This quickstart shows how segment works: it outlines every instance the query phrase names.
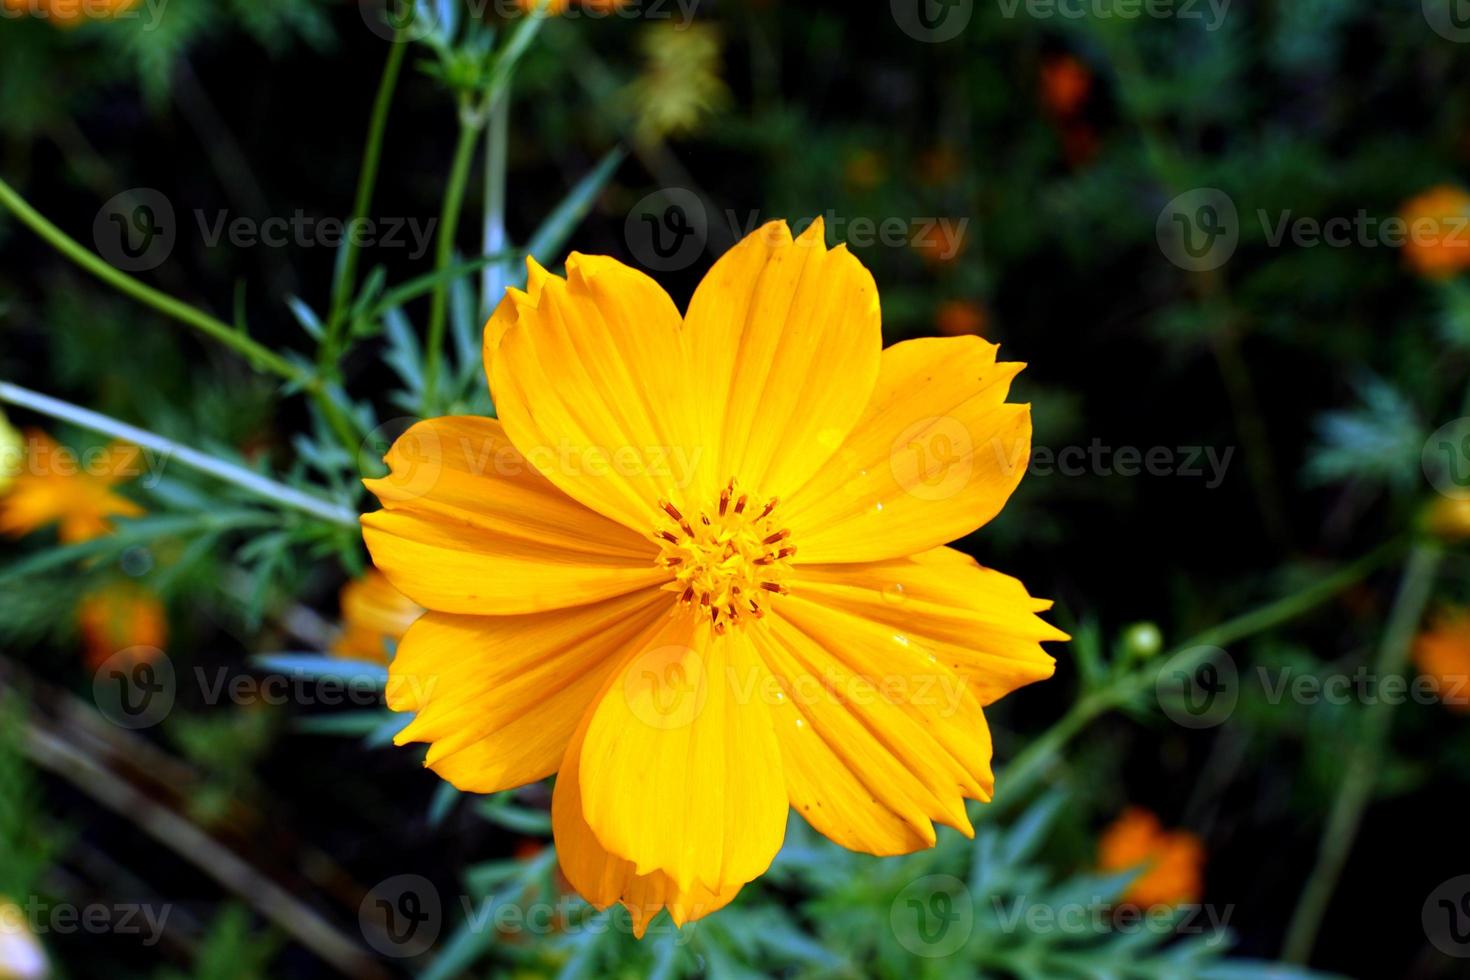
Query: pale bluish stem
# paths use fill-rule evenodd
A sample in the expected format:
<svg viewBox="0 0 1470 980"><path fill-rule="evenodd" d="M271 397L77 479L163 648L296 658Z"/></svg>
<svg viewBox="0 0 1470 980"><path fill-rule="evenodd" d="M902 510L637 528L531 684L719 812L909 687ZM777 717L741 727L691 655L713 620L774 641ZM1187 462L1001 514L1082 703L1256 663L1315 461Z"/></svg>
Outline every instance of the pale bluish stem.
<svg viewBox="0 0 1470 980"><path fill-rule="evenodd" d="M275 481L240 466L197 451L166 438L93 411L5 382L0 382L0 400L128 443L159 454L165 461L175 461L182 465L230 483L270 501L298 510L333 524L356 529L359 516L348 508L338 506Z"/></svg>
<svg viewBox="0 0 1470 980"><path fill-rule="evenodd" d="M486 172L483 245L482 254L486 256L501 254L507 250L505 217L507 154L511 95L508 82L506 88L492 104L486 134ZM505 261L488 264L482 272L481 315L487 317L499 301L507 283Z"/></svg>

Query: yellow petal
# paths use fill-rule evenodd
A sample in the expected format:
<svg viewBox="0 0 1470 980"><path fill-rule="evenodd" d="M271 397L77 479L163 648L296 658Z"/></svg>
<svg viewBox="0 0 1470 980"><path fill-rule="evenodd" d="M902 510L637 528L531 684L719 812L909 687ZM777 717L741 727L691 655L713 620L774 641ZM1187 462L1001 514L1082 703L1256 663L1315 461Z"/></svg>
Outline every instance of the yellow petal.
<svg viewBox="0 0 1470 980"><path fill-rule="evenodd" d="M979 565L969 556L947 547L907 558L873 563L798 566L791 588L816 603L866 621L860 628L866 632L906 638L909 645L935 655L943 666L963 676L983 706L1020 687L1052 676L1056 661L1039 646L1043 642L1068 640L1068 636L1035 615L1051 607L1051 602L1031 597L1019 580Z"/></svg>
<svg viewBox="0 0 1470 980"><path fill-rule="evenodd" d="M595 695L620 661L621 650L668 614L669 596L654 589L586 606L520 616L456 616L430 611L406 633L390 666L387 703L396 711L417 711L416 719L396 737L397 743L430 742L426 764L458 788L469 792L492 793L543 778L556 770L575 727L594 702Z"/></svg>
<svg viewBox="0 0 1470 980"><path fill-rule="evenodd" d="M734 898L744 885L737 883L716 892L699 885L683 891L662 871L639 876L631 862L607 852L585 821L579 782L582 746L591 715L590 711L570 741L555 787L552 807L553 827L560 866L569 883L589 902L601 910L619 901L630 911L635 935L641 938L657 913L667 905L676 924L681 925L722 908Z"/></svg>
<svg viewBox="0 0 1470 980"><path fill-rule="evenodd" d="M779 751L768 705L769 677L740 628L719 637L690 611L680 609L624 664L615 682L592 712L579 770L584 816L605 849L632 862L638 876L662 871L685 893L700 885L719 894L753 879L766 870L782 843L788 809Z"/></svg>
<svg viewBox="0 0 1470 980"><path fill-rule="evenodd" d="M785 694L776 712L791 803L816 829L848 848L876 854L905 853L934 844L934 820L973 834L964 806L965 798L989 800L993 789L990 736L981 708L957 676L900 637L875 635L844 614L831 612L791 594L766 621L767 628L753 632L754 642Z"/></svg>
<svg viewBox="0 0 1470 980"><path fill-rule="evenodd" d="M819 474L782 505L783 517L791 531L799 562L855 562L895 558L940 546L970 533L997 515L1019 482L1029 461L1031 432L1029 406L1004 403L1010 382L1023 365L995 362L996 347L974 336L906 341L883 351L881 373L866 411L835 458Z"/></svg>
<svg viewBox="0 0 1470 980"><path fill-rule="evenodd" d="M366 482L387 509L363 516L364 537L375 563L399 590L424 607L444 612L478 615L527 613L586 603L628 593L669 579L667 572L654 566L657 550L648 539L585 508L539 475L506 437L499 421L475 417L449 417L418 423L397 440L386 458L392 472L384 479Z"/></svg>
<svg viewBox="0 0 1470 980"><path fill-rule="evenodd" d="M795 242L785 222L770 223L745 238L715 264L695 293L686 317L686 329L702 394L701 428L713 454L712 476L722 486L733 475L760 498L788 496L820 470L860 418L877 377L882 342L878 293L871 275L844 245L828 251L820 218Z"/></svg>
<svg viewBox="0 0 1470 980"><path fill-rule="evenodd" d="M532 261L530 291L508 293L487 326L485 338L487 370L498 411L510 439L547 479L584 505L644 535L652 530L660 498L683 503L694 488L701 450L694 432L693 391L679 314L669 296L648 277L609 258L573 254L567 261L567 280L548 274Z"/></svg>

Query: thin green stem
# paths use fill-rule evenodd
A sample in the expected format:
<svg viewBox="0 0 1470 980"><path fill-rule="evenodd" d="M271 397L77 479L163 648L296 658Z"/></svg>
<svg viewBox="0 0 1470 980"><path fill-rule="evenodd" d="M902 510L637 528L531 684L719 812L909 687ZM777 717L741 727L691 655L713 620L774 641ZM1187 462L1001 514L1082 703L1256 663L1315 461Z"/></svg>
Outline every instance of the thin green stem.
<svg viewBox="0 0 1470 980"><path fill-rule="evenodd" d="M359 440L349 420L332 400L319 376L303 368L250 338L246 333L115 268L62 231L36 210L5 181L0 178L0 203L35 233L65 257L106 284L166 316L193 328L244 357L255 369L275 374L307 391L316 401L324 416L349 452L356 452Z"/></svg>
<svg viewBox="0 0 1470 980"><path fill-rule="evenodd" d="M1215 649L1270 629L1297 618L1354 585L1398 551L1400 545L1396 540L1305 588L1198 633L1162 656L1173 668L1188 672L1213 655ZM1136 670L1105 686L1081 697L1060 720L1028 745L1003 772L997 784L1003 786L1005 800L1013 802L1025 797L1040 781L1070 741L1096 719L1138 697L1156 682L1156 671Z"/></svg>
<svg viewBox="0 0 1470 980"><path fill-rule="evenodd" d="M444 197L439 223L435 268L436 273L442 273L452 262L457 227L480 130L484 121L482 116L462 106L459 115L459 136ZM424 371L423 414L428 417L437 414L438 382L442 360L448 309L449 285L447 278L441 278L433 289L425 354Z"/></svg>
<svg viewBox="0 0 1470 980"><path fill-rule="evenodd" d="M337 525L354 528L358 527L358 516L352 511L268 478L245 468L198 451L143 429L121 422L110 417L7 382L0 382L0 401L22 407L128 443L157 454L165 463L174 462L212 477L226 481L262 498Z"/></svg>
<svg viewBox="0 0 1470 980"><path fill-rule="evenodd" d="M1319 846L1316 863L1300 897L1288 929L1283 954L1286 962L1306 964L1341 874L1350 853L1382 766L1395 703L1385 698L1364 704L1357 735L1345 762L1345 768ZM1375 665L1378 679L1398 675L1405 669L1412 640L1427 607L1443 556L1439 545L1425 541L1411 552L1381 641Z"/></svg>
<svg viewBox="0 0 1470 980"><path fill-rule="evenodd" d="M408 44L400 27L391 44L374 104L358 180L350 228L354 227L366 218L374 196L389 111L398 83ZM328 322L327 337L321 348L321 367L326 368L329 362L340 355L348 307L357 282L357 270L360 251L358 236L349 234L344 244L344 253L334 288Z"/></svg>
<svg viewBox="0 0 1470 980"><path fill-rule="evenodd" d="M507 186L507 156L509 136L510 98L506 92L491 106L489 124L486 129L486 168L482 255L493 255L506 251L505 207ZM504 263L491 263L482 270L481 314L487 317L498 301L505 286L506 270Z"/></svg>

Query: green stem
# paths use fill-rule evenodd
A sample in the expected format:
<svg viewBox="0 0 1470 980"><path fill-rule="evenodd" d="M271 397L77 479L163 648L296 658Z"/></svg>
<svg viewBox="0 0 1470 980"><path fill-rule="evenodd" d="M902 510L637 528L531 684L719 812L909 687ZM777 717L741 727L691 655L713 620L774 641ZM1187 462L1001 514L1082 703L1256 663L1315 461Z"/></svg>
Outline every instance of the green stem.
<svg viewBox="0 0 1470 980"><path fill-rule="evenodd" d="M1162 656L1174 667L1188 672L1212 655L1214 650L1297 618L1355 584L1399 550L1399 543L1394 541L1305 588L1197 634ZM997 784L1004 788L1004 800L1013 802L1025 797L1043 777L1070 741L1096 719L1134 699L1154 685L1157 674L1151 670L1135 671L1079 699L1065 715L1034 741L1007 766Z"/></svg>
<svg viewBox="0 0 1470 980"><path fill-rule="evenodd" d="M459 136L440 215L435 266L436 274L444 272L451 264L457 227L479 133L484 123L484 117L462 104L459 116ZM423 413L426 417L437 414L437 388L442 360L448 309L449 285L447 278L440 278L432 294L424 367Z"/></svg>
<svg viewBox="0 0 1470 980"><path fill-rule="evenodd" d="M1357 736L1345 763L1345 770L1320 841L1316 863L1300 897L1288 929L1283 954L1285 961L1304 965L1311 955L1320 926L1352 847L1383 762L1395 704L1382 698L1364 705ZM1404 672L1412 641L1430 599L1443 554L1437 544L1427 542L1416 546L1409 556L1376 658L1375 669L1379 680Z"/></svg>
<svg viewBox="0 0 1470 980"><path fill-rule="evenodd" d="M16 405L128 443L157 454L164 463L173 462L235 485L266 500L300 511L327 522L356 529L359 516L352 511L268 478L245 468L195 450L146 430L121 422L110 417L10 383L0 382L0 402Z"/></svg>
<svg viewBox="0 0 1470 980"><path fill-rule="evenodd" d="M388 115L398 82L408 46L401 27L391 43L373 108L358 181L350 229L365 219L372 203L378 175ZM356 282L360 249L357 236L348 234L344 247L344 254L334 290L328 321L327 337L322 346L320 362L323 369L341 353L342 333L346 326L346 313Z"/></svg>
<svg viewBox="0 0 1470 980"><path fill-rule="evenodd" d="M509 96L506 92L491 105L489 124L486 129L486 170L482 253L488 256L505 252L507 247L505 220L507 157L509 134ZM506 268L504 262L486 265L482 273L481 316L488 316L498 302L506 284Z"/></svg>
<svg viewBox="0 0 1470 980"><path fill-rule="evenodd" d="M196 308L150 286L115 268L66 234L37 211L0 177L0 203L35 233L65 257L106 284L166 316L193 328L243 356L255 369L273 373L305 390L315 399L323 414L349 452L356 453L359 441L350 422L331 399L320 377L253 340L245 333Z"/></svg>

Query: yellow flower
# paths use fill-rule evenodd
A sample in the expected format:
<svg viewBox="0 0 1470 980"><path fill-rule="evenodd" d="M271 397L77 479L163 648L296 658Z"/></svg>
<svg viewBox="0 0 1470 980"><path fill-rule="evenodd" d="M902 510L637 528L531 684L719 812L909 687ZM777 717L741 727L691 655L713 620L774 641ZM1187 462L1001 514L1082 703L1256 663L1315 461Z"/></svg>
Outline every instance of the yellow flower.
<svg viewBox="0 0 1470 980"><path fill-rule="evenodd" d="M397 643L424 609L400 592L377 570L371 568L366 574L344 586L339 596L344 628L332 649L333 654L350 659L368 662L386 662L389 645Z"/></svg>
<svg viewBox="0 0 1470 980"><path fill-rule="evenodd" d="M430 610L405 635L390 669L389 706L418 713L398 741L431 743L426 764L464 791L499 792L557 773L552 816L561 866L570 884L597 907L625 903L639 935L664 905L679 924L716 910L768 867L782 843L789 806L830 839L857 851L890 856L934 845L936 821L972 834L964 800L990 800L994 784L984 705L1055 670L1039 642L1067 638L1035 615L1051 604L1031 597L1021 583L945 546L994 518L1020 480L1030 451L1030 407L1005 402L1019 363L996 363L997 348L975 337L916 339L882 350L878 293L871 275L843 246L829 251L820 219L795 241L784 221L763 226L714 264L683 317L656 282L610 258L572 254L563 280L531 261L528 291L510 290L485 329L485 359L500 418L452 417L418 423L387 454L390 476L368 484L386 508L361 519L372 558L395 586Z"/></svg>
<svg viewBox="0 0 1470 980"><path fill-rule="evenodd" d="M558 16L566 12L571 5L571 0L516 0L518 8L525 12L530 12L542 6L548 15ZM595 13L609 13L627 5L632 0L579 0L579 6Z"/></svg>
<svg viewBox="0 0 1470 980"><path fill-rule="evenodd" d="M111 519L118 516L135 517L145 513L137 504L113 492L112 487L123 478L137 472L139 449L118 443L96 453L78 454L60 446L42 431L31 430L26 433L25 463L0 501L0 533L17 538L50 524L58 523L60 540L67 544L87 541L113 532Z"/></svg>
<svg viewBox="0 0 1470 980"><path fill-rule="evenodd" d="M1411 267L1422 276L1437 279L1449 277L1470 266L1470 234L1465 221L1470 217L1470 194L1461 188L1449 185L1442 185L1430 189L1405 203L1401 209L1401 216L1407 226L1404 255Z"/></svg>
<svg viewBox="0 0 1470 980"><path fill-rule="evenodd" d="M1132 882L1123 897L1125 901L1143 906L1184 904L1197 901L1202 893L1203 846L1198 837L1185 831L1164 831L1155 815L1141 807L1128 807L1104 832L1099 841L1099 865L1102 870L1113 872L1145 867L1143 873Z"/></svg>
<svg viewBox="0 0 1470 980"><path fill-rule="evenodd" d="M114 18L136 7L141 0L2 0L5 8L16 13L46 19L63 28L76 27L89 20L102 20Z"/></svg>
<svg viewBox="0 0 1470 980"><path fill-rule="evenodd" d="M1454 711L1470 713L1470 610L1454 609L1442 614L1432 628L1428 629L1417 638L1413 652L1416 668L1423 677L1433 681L1441 702Z"/></svg>
<svg viewBox="0 0 1470 980"><path fill-rule="evenodd" d="M131 651L134 660L151 662L168 644L168 623L163 605L154 594L132 583L121 583L108 586L83 598L78 610L78 623L82 636L89 666L95 669L115 654L124 651Z"/></svg>
<svg viewBox="0 0 1470 980"><path fill-rule="evenodd" d="M24 437L10 425L3 412L0 412L0 495L5 494L21 471L24 459Z"/></svg>
<svg viewBox="0 0 1470 980"><path fill-rule="evenodd" d="M1447 540L1456 541L1470 539L1470 498L1439 497L1428 509L1425 516L1426 527L1432 533Z"/></svg>
<svg viewBox="0 0 1470 980"><path fill-rule="evenodd" d="M29 926L26 910L4 895L0 895L0 980L43 980L50 975L50 968L45 953Z"/></svg>

